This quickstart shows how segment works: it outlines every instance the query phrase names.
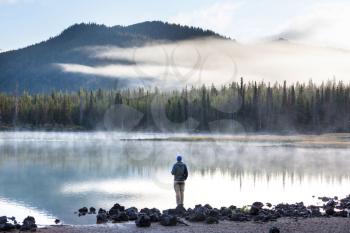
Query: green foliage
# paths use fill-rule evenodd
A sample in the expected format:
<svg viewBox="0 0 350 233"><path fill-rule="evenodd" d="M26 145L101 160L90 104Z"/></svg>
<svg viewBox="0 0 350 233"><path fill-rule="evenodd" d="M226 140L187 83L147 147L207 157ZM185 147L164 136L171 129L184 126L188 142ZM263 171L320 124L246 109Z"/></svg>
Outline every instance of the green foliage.
<svg viewBox="0 0 350 233"><path fill-rule="evenodd" d="M157 88L151 91L143 88L116 90L101 90L91 91L81 90L77 92L53 92L49 94L29 94L25 92L18 96L14 94L0 94L0 125L8 127L16 126L20 127L49 128L59 126L67 127L72 126L84 129L104 129L105 113L114 106L122 104L141 113L143 117L136 126L129 130L160 130L159 125L169 122L178 123L186 122L190 117L199 123L194 129L189 125L185 124L189 131L201 131L206 132L211 131L210 123L224 119L240 123L245 131L250 132L350 132L350 86L342 83L329 82L316 85L311 82L307 85L299 83L289 86L285 83L272 85L263 82L259 83L253 82L245 83L241 80L219 88L214 86L202 87L170 91L161 91ZM122 119L127 122L130 119Z"/></svg>

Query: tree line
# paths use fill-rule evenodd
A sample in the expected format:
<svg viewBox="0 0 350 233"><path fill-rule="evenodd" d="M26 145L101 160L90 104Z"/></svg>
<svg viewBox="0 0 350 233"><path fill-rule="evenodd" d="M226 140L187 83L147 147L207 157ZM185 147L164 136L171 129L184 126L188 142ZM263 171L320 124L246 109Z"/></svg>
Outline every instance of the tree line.
<svg viewBox="0 0 350 233"><path fill-rule="evenodd" d="M330 81L320 84L310 83L298 83L289 85L285 82L272 84L263 82L246 82L242 80L218 87L216 86L186 87L180 90L163 91L156 88L149 90L144 88L104 90L100 89L95 91L81 90L77 92L63 92L59 91L48 94L30 94L25 92L19 95L14 94L0 93L0 128L42 128L46 129L65 128L72 128L84 130L92 130L96 129L107 130L126 130L173 131L206 132L220 131L231 132L317 132L350 132L350 85L342 82Z"/></svg>

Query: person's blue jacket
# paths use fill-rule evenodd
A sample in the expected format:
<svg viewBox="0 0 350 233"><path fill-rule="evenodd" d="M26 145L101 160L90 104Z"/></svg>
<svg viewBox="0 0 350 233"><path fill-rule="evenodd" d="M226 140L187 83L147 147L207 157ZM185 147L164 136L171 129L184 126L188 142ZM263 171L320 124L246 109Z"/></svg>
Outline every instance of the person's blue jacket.
<svg viewBox="0 0 350 233"><path fill-rule="evenodd" d="M175 163L172 169L171 174L174 175L174 181L177 181L182 182L186 180L188 176L188 172L186 164L182 163L184 162L178 161L180 162Z"/></svg>

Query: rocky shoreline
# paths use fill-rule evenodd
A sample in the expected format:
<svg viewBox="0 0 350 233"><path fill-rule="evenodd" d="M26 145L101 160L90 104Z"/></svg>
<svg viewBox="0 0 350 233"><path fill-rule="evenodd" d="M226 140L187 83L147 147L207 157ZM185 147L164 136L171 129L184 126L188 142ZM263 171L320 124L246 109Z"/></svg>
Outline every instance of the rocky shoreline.
<svg viewBox="0 0 350 233"><path fill-rule="evenodd" d="M283 203L273 206L269 203L264 204L260 202L255 202L250 205L239 208L232 205L228 207L214 208L208 204L204 205L197 205L193 208L186 209L180 206L174 209L169 209L161 211L155 208L150 209L146 208L139 210L135 207L126 208L117 203L108 211L101 208L97 211L96 220L97 224L105 223L109 222L116 223L131 221L135 221L136 226L141 227L149 227L153 223L159 223L164 226L174 226L178 224L187 225L187 222L202 222L208 224L217 224L221 221L228 220L228 221L245 222L251 221L258 222L264 222L275 221L279 218L286 217L300 218L327 217L331 216L336 217L349 217L350 201L350 195L340 200L336 197L318 197L324 204L320 206L311 205L306 207L303 202L292 204L285 204ZM88 207L82 207L77 213L81 216L88 214L96 214L96 209L92 207L88 210Z"/></svg>
<svg viewBox="0 0 350 233"><path fill-rule="evenodd" d="M340 200L336 197L318 197L324 204L321 206L314 206L316 205L305 206L303 202L292 204L286 204L282 203L273 206L269 203L264 204L260 202L255 202L250 205L239 208L232 205L227 207L215 208L208 204L204 205L197 205L193 208L186 209L180 206L174 209L169 209L161 211L155 208L143 208L139 210L135 207L127 208L117 203L108 210L100 208L97 212L95 207L84 207L75 212L78 216L82 217L88 214L96 214L96 224L117 223L129 223L133 220L137 228L145 228L149 227L153 224L159 224L163 226L175 226L179 225L188 226L193 223L198 224L218 224L225 221L236 222L247 222L262 223L275 222L279 219L286 218L299 219L322 218L336 217L339 218L348 218L350 207L350 195ZM18 224L14 217L10 218L4 216L0 218L0 231L12 231L16 229L23 231L34 231L37 229L34 217L28 217L24 220L22 225ZM281 231L276 227L271 227L269 231L272 233L277 233ZM56 220L55 223L58 224L60 220ZM10 219L13 223L9 223Z"/></svg>

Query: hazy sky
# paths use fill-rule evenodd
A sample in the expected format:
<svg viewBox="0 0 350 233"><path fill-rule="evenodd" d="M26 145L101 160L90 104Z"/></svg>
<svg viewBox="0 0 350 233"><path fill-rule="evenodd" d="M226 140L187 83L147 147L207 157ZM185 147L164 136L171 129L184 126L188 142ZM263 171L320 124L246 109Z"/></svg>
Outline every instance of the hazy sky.
<svg viewBox="0 0 350 233"><path fill-rule="evenodd" d="M281 36L297 42L342 48L350 48L350 0L305 0L301 1L291 0L223 0L216 1L210 0L190 0L168 1L154 0L140 1L130 0L126 1L112 0L0 0L0 49L5 50L14 49L47 39L58 34L72 24L82 22L94 22L109 25L127 25L148 20L159 20L191 25L207 28L236 39L244 43L253 42L259 40L264 40Z"/></svg>

